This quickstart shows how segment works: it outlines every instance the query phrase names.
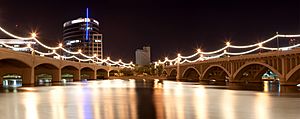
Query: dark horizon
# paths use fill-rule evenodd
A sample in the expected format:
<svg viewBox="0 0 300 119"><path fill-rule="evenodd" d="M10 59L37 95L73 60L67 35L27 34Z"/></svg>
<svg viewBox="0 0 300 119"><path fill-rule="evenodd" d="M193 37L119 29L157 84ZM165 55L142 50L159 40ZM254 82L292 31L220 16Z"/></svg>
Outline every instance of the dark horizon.
<svg viewBox="0 0 300 119"><path fill-rule="evenodd" d="M134 53L136 49L146 45L151 46L152 61L162 59L166 56L175 57L177 53L188 55L194 53L197 48L201 48L207 51L221 48L225 45L225 41L229 40L236 44L243 45L255 43L259 40L269 38L273 36L278 32L284 34L296 34L300 33L300 1L250 1L252 2L229 0L231 1L194 1L190 0L186 1L171 0L161 1L127 1L121 2L97 1L93 0L89 1L72 1L66 0L62 2L57 0L47 1L30 0L26 1L9 0L11 1L2 1L0 5L0 23L2 27L20 36L28 35L30 31L37 30L42 42L56 47L62 38L62 26L64 22L82 17L85 17L85 8L89 8L91 18L97 19L100 23L100 27L104 37L103 41L104 47L104 57L109 56L116 60L120 58L127 62L135 60ZM5 37L2 33L0 37Z"/></svg>

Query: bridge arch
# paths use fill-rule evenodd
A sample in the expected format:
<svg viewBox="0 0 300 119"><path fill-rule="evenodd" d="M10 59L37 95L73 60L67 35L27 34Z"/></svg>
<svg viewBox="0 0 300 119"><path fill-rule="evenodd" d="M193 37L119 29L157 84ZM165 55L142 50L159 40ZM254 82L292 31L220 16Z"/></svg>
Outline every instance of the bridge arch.
<svg viewBox="0 0 300 119"><path fill-rule="evenodd" d="M290 71L288 73L286 76L286 81L289 82L295 82L300 83L300 65L298 65L295 67Z"/></svg>
<svg viewBox="0 0 300 119"><path fill-rule="evenodd" d="M77 69L78 71L80 69L80 65L75 63L78 63L76 62L65 62L61 63L60 67L62 68L60 69L67 67L73 67Z"/></svg>
<svg viewBox="0 0 300 119"><path fill-rule="evenodd" d="M40 66L41 65L48 64L55 67L55 68L59 69L60 68L59 64L60 66L59 62L56 61L52 59L48 60L42 59L44 60L37 60L37 62L35 62L34 67Z"/></svg>
<svg viewBox="0 0 300 119"><path fill-rule="evenodd" d="M80 69L81 79L94 79L95 78L94 74L95 76L95 72L93 68L86 66L88 67L83 67Z"/></svg>
<svg viewBox="0 0 300 119"><path fill-rule="evenodd" d="M189 67L188 67L184 70L182 74L182 78L187 79L193 80L197 80L198 81L201 74L195 67L191 66Z"/></svg>
<svg viewBox="0 0 300 119"><path fill-rule="evenodd" d="M112 67L104 66L99 66L101 67L96 67L96 70L104 70L108 72L108 71L112 69Z"/></svg>
<svg viewBox="0 0 300 119"><path fill-rule="evenodd" d="M169 72L171 73L167 76L172 77L176 77L178 72L177 71L176 69L173 69Z"/></svg>
<svg viewBox="0 0 300 119"><path fill-rule="evenodd" d="M109 77L109 73L106 69L102 68L98 68L100 69L97 69L97 79L104 79Z"/></svg>
<svg viewBox="0 0 300 119"><path fill-rule="evenodd" d="M258 66L263 66L260 68L264 68L263 69L259 69L259 71L257 72L255 72L255 76L251 78L255 78L253 79L249 79L252 80L256 80L257 82L257 78L262 78L258 76L260 76L264 74L267 70L270 70L278 76L278 79L279 77L281 81L282 77L281 73L280 73L273 67L265 63L259 62L250 62L248 63L247 63L243 65L234 73L233 78L234 81L240 80L244 74L246 75L248 75L244 73L249 69L247 68L252 68L250 67L255 65Z"/></svg>
<svg viewBox="0 0 300 119"><path fill-rule="evenodd" d="M13 61L20 62L28 66L28 67L32 67L32 61L30 60L25 60L21 58L17 57L10 57L6 58L1 58L0 61L3 60L4 61L5 60L9 61L9 60Z"/></svg>
<svg viewBox="0 0 300 119"><path fill-rule="evenodd" d="M165 69L163 70L161 75L164 76L168 76L167 70Z"/></svg>
<svg viewBox="0 0 300 119"><path fill-rule="evenodd" d="M231 74L227 69L220 65L211 65L205 69L201 78L201 80L214 80L225 81L229 76L230 78ZM214 73L211 72L215 71L214 72ZM211 78L213 79L210 79Z"/></svg>
<svg viewBox="0 0 300 119"><path fill-rule="evenodd" d="M85 65L81 65L80 69L85 69L89 68L90 69L95 70L97 69L93 66L95 65L87 64L83 64Z"/></svg>
<svg viewBox="0 0 300 119"><path fill-rule="evenodd" d="M68 81L76 81L80 80L79 73L79 68L72 65L66 65L62 67L61 70L61 79Z"/></svg>
<svg viewBox="0 0 300 119"><path fill-rule="evenodd" d="M114 69L108 71L110 77L111 76L118 76L119 75L119 71Z"/></svg>
<svg viewBox="0 0 300 119"><path fill-rule="evenodd" d="M35 66L34 69L34 81L37 82L42 82L39 80L44 80L43 77L39 77L43 75L46 76L47 76L47 80L51 80L48 82L55 82L60 81L61 77L59 76L61 75L59 71L59 67L53 64L47 63L40 63L40 64ZM51 75L51 78L48 76Z"/></svg>
<svg viewBox="0 0 300 119"><path fill-rule="evenodd" d="M33 83L33 80L31 79L32 73L32 66L27 62L17 58L3 58L5 59L0 59L0 83L1 85L4 77L5 76L10 74L12 75L21 76L21 80L22 84L29 84Z"/></svg>

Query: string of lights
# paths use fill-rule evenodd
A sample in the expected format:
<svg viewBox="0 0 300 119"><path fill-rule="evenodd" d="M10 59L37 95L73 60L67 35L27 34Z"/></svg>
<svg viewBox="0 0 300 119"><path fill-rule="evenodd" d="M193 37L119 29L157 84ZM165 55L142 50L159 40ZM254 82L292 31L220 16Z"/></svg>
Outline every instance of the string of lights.
<svg viewBox="0 0 300 119"><path fill-rule="evenodd" d="M226 45L222 48L214 51L206 52L202 51L201 49L197 49L197 52L191 55L187 56L181 56L179 53L176 58L172 59L170 59L167 57L165 57L165 60L161 61L162 60L157 60L159 61L154 63L157 65L162 64L173 65L177 64L179 61L179 64L188 63L193 63L199 61L207 60L211 59L218 58L222 57L226 55L230 56L230 55L234 56L239 55L243 55L251 53L261 49L265 50L274 51L278 50L282 51L285 50L289 50L300 46L300 44L295 44L290 46L284 47L273 48L271 47L264 47L263 45L269 42L278 38L293 38L300 37L300 33L299 35L280 35L278 34L264 41L257 43L249 45L240 46L236 45L231 45L230 42L226 42ZM251 49L246 51L236 52L228 52L227 50L228 48L239 49L246 49L253 48ZM198 58L194 58L197 56L198 56ZM190 60L190 59L194 59L195 60Z"/></svg>
<svg viewBox="0 0 300 119"><path fill-rule="evenodd" d="M16 48L7 44L3 42L0 42L0 44L1 44L6 47L12 49L19 49L23 50L26 49L30 49L30 51L38 54L41 56L49 56L54 55L56 58L64 60L71 59L75 59L79 61L80 62L92 62L98 64L106 64L110 66L116 66L128 68L132 68L134 65L132 62L128 63L123 63L121 59L118 61L114 61L109 58L111 57L109 57L106 59L100 59L95 53L93 56L89 56L82 53L80 48L77 52L73 52L68 50L64 48L63 47L62 43L60 43L58 47L51 47L44 44L37 39L37 34L32 32L31 37L23 37L17 36L7 31L1 27L0 26L0 30L7 35L16 39L25 40L33 40L40 45L48 50L51 50L52 52L45 53L37 50L32 47L30 43L28 43L26 47L24 47ZM61 50L69 54L71 54L71 56L64 56L57 53L56 54L56 50ZM74 55L79 55L85 58L86 59L82 59Z"/></svg>

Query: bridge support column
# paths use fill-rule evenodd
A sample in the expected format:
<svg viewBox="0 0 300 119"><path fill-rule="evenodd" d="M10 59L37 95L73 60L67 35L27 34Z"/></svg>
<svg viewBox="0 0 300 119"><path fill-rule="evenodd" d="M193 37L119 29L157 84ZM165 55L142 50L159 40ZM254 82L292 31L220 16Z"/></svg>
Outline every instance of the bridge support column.
<svg viewBox="0 0 300 119"><path fill-rule="evenodd" d="M59 76L58 80L61 81L61 76L62 78L61 71L61 67L58 71L58 76Z"/></svg>
<svg viewBox="0 0 300 119"><path fill-rule="evenodd" d="M233 76L229 76L228 78L228 82L234 82L234 80Z"/></svg>
<svg viewBox="0 0 300 119"><path fill-rule="evenodd" d="M52 82L57 82L61 81L61 69L60 68L55 72L53 73Z"/></svg>
<svg viewBox="0 0 300 119"><path fill-rule="evenodd" d="M0 85L3 85L3 78L1 74L0 77Z"/></svg>
<svg viewBox="0 0 300 119"><path fill-rule="evenodd" d="M282 77L279 77L280 83L283 84L286 82L286 77L285 79L287 72L288 68L286 64L287 64L287 60L285 58L281 58L282 60Z"/></svg>
<svg viewBox="0 0 300 119"><path fill-rule="evenodd" d="M94 75L93 79L97 79L97 70L94 70Z"/></svg>
<svg viewBox="0 0 300 119"><path fill-rule="evenodd" d="M78 72L78 77L76 77L79 82L81 79L81 73L80 68Z"/></svg>
<svg viewBox="0 0 300 119"><path fill-rule="evenodd" d="M110 76L110 72L109 74L110 70L108 70L107 73L107 78L111 77Z"/></svg>
<svg viewBox="0 0 300 119"><path fill-rule="evenodd" d="M28 68L28 70L25 70L25 72L22 78L24 78L22 80L22 84L34 84L35 83L34 80L35 79L34 74L34 68Z"/></svg>

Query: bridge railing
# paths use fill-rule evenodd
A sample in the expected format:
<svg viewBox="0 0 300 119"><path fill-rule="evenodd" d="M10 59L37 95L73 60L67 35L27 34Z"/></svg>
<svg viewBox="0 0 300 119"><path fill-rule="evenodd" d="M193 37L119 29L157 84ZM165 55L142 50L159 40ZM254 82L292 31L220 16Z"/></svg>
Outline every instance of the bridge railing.
<svg viewBox="0 0 300 119"><path fill-rule="evenodd" d="M267 51L283 51L290 50L294 48L298 48L300 46L300 42L297 43L297 42L287 46L281 47L279 47L279 38L299 38L300 34L296 35L282 35L278 34L274 36L261 42L249 45L237 46L239 45L233 45L229 42L226 42L226 44L224 47L214 51L206 52L202 51L201 49L197 49L197 52L191 55L187 56L183 56L179 53L176 58L170 60L167 56L163 61L159 60L154 64L158 65L176 65L186 63L192 63L200 61L208 60L217 58L235 56L257 53L257 52L261 52L262 50ZM267 47L267 46L269 42L277 40L277 47ZM233 50L231 49L236 49L240 52L232 52Z"/></svg>

